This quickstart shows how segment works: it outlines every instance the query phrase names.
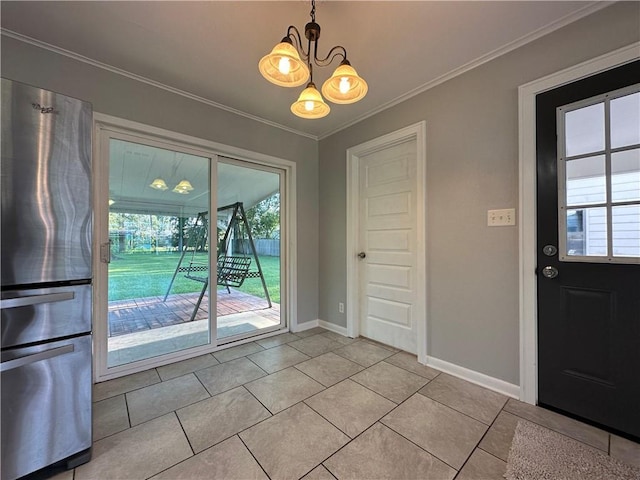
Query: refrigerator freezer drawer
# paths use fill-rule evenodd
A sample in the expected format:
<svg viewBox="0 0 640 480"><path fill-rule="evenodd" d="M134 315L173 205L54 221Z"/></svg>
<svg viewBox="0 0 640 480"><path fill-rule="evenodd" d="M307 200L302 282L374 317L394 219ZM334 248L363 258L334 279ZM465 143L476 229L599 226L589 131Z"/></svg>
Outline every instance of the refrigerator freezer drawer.
<svg viewBox="0 0 640 480"><path fill-rule="evenodd" d="M52 464L91 447L92 438L91 419L91 335L85 335L75 338L2 352L2 361L0 365L2 386L1 441L1 477L6 480L12 480Z"/></svg>
<svg viewBox="0 0 640 480"><path fill-rule="evenodd" d="M1 321L1 344L3 349L20 345L91 332L92 290L91 285L81 285L63 287L21 290L4 291L0 301Z"/></svg>

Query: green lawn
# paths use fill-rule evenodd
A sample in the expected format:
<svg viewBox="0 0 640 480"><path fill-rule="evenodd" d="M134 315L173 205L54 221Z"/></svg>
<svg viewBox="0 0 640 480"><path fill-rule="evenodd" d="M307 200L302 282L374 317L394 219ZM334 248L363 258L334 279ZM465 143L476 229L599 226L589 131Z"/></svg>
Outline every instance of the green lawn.
<svg viewBox="0 0 640 480"><path fill-rule="evenodd" d="M166 292L180 257L180 253L170 252L161 252L157 254L149 253L142 253L120 254L114 255L109 266L109 301L155 296L164 296ZM265 257L259 258L272 301L280 304L280 257ZM202 283L185 278L183 273L178 273L170 293L184 293L199 292L202 287ZM246 279L240 290L264 298L264 292L260 278ZM191 256L188 254L183 261L182 267L188 267ZM252 259L250 271L257 271L254 259ZM206 262L206 255L201 255L202 262Z"/></svg>

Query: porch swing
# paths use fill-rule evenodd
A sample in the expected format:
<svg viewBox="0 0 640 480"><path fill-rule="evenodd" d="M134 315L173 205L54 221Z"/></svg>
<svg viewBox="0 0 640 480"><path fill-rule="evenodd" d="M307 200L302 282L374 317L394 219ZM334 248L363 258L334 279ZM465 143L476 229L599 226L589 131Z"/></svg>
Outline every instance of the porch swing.
<svg viewBox="0 0 640 480"><path fill-rule="evenodd" d="M237 202L217 209L218 213L231 210L230 219L223 237L218 244L217 279L217 285L224 286L230 294L229 286L240 287L246 278L260 278L269 308L271 308L272 304L262 269L251 231L242 202ZM255 269L250 271L251 260L248 256L244 239L238 238L242 229L246 234L246 239L255 263ZM242 253L242 257L235 255L231 244L233 237L240 241L240 252L236 249L235 253Z"/></svg>
<svg viewBox="0 0 640 480"><path fill-rule="evenodd" d="M217 244L217 285L225 287L228 293L232 293L229 287L240 288L247 278L260 278L269 309L272 304L256 249L253 240L242 202L237 202L217 209L218 213L231 210L230 218L223 237ZM200 212L187 234L187 243L183 251L163 300L166 301L178 273L184 273L186 278L203 284L201 291L189 321L194 320L208 286L209 280L208 256L205 263L198 257L197 252L204 252L208 247L208 212ZM232 241L241 231L245 231L256 269L250 272L252 258L248 256L245 250L245 242L240 239L241 252L234 251ZM184 260L190 252L188 267Z"/></svg>

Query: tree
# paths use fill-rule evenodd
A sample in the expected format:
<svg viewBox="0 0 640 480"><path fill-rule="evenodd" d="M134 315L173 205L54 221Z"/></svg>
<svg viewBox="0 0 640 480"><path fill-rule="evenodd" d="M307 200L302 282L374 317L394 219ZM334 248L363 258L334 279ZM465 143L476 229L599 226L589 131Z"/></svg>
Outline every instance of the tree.
<svg viewBox="0 0 640 480"><path fill-rule="evenodd" d="M140 214L117 212L109 212L109 231L111 240L116 244L116 251L123 254L125 251L150 250L156 252L159 246L164 248L170 244L170 239L172 234L175 229L175 221L169 216L150 214Z"/></svg>
<svg viewBox="0 0 640 480"><path fill-rule="evenodd" d="M279 238L280 228L280 195L277 193L260 202L254 206L246 210L247 220L250 226L253 238L258 238L275 239Z"/></svg>

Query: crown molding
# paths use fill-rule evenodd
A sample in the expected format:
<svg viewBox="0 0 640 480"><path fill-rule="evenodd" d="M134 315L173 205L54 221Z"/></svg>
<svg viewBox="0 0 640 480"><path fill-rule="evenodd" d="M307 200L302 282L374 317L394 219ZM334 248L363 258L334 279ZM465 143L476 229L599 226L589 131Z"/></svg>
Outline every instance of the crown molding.
<svg viewBox="0 0 640 480"><path fill-rule="evenodd" d="M4 28L0 28L0 34L70 58L155 87L222 110L304 137L319 141L348 128L362 121L397 105L479 66L503 55L578 20L615 3L615 1L593 1L588 3L582 8L488 53L428 82L421 85L353 119L319 135L315 135L295 129L219 103L208 99L153 80L70 51Z"/></svg>
<svg viewBox="0 0 640 480"><path fill-rule="evenodd" d="M35 46L72 59L125 77L172 93L237 115L243 117L304 137L318 141L318 136L282 125L278 123L257 116L219 103L214 101L162 83L90 58L69 50L59 47L50 44L5 28L0 28L0 34L7 37Z"/></svg>
<svg viewBox="0 0 640 480"><path fill-rule="evenodd" d="M552 32L615 3L615 1L595 1L589 3L584 7L553 22L469 62L413 89L406 93L369 111L358 117L331 130L326 131L318 136L320 141L381 112L397 105L479 66L540 38Z"/></svg>

